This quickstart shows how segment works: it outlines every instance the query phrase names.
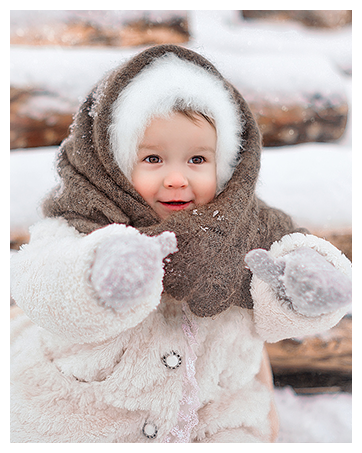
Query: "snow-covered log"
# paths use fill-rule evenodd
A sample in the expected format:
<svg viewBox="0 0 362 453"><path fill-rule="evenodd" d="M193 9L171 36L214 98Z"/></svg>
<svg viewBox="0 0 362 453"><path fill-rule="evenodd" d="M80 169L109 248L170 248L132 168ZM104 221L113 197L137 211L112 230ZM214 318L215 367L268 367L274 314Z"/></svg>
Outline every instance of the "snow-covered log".
<svg viewBox="0 0 362 453"><path fill-rule="evenodd" d="M345 96L332 96L321 93L316 90L294 99L282 94L276 95L272 98L264 93L260 95L246 90L244 95L256 117L262 134L264 146L282 146L310 142L332 142L341 138L347 125L348 107ZM58 145L68 134L70 125L78 105L76 99L71 99L65 93L59 93L41 88L21 88L11 87L11 96L10 113L11 117L10 144L10 149Z"/></svg>
<svg viewBox="0 0 362 453"><path fill-rule="evenodd" d="M100 10L96 11L88 10L64 10L62 11L12 11L11 18L10 39L11 45L84 46L112 46L119 47L171 43L187 43L189 36L187 18L187 12L179 10L159 11L136 10L132 11L123 10Z"/></svg>
<svg viewBox="0 0 362 453"><path fill-rule="evenodd" d="M298 22L308 27L325 28L333 28L331 29L339 28L351 23L352 19L352 10L242 10L242 16L246 19L258 19L281 22L290 21Z"/></svg>
<svg viewBox="0 0 362 453"><path fill-rule="evenodd" d="M345 87L349 82L345 76L351 72L351 35L349 26L331 29L322 34L289 21L283 22L278 28L260 20L245 20L238 11L169 11L11 11L11 86L29 92L12 106L12 127L11 148L59 144L63 137L65 103L72 105L70 113L74 114L80 101L105 72L138 52L139 47L167 42L185 45L203 54L218 67L246 98L255 114L264 137L264 146L278 146L320 141L328 142L340 139L344 132L349 111ZM33 113L29 113L28 104L36 102L38 116L52 119L39 125ZM317 16L325 17L322 13L345 15L348 11L316 12ZM40 106L38 90L42 91L43 102ZM35 130L33 138L29 136L31 128ZM304 11L294 13L314 13ZM39 132L40 125L44 130ZM26 130L22 127L26 122Z"/></svg>
<svg viewBox="0 0 362 453"><path fill-rule="evenodd" d="M77 104L68 99L56 93L41 89L24 89L11 87L10 92L10 149L58 145L69 133L69 127L73 119Z"/></svg>

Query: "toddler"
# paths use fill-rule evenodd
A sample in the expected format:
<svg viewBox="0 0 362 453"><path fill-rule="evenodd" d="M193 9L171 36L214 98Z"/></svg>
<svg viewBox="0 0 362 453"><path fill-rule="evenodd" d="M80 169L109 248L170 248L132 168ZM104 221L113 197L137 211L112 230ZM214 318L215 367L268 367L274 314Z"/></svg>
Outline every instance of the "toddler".
<svg viewBox="0 0 362 453"><path fill-rule="evenodd" d="M345 315L351 301L351 273L349 260L329 243L295 227L287 215L262 203L254 194L260 163L260 134L254 118L240 93L202 56L179 46L163 45L147 49L103 78L80 106L68 138L61 145L57 164L61 182L43 203L44 219L31 228L31 240L12 260L12 296L24 313L12 319L12 351L11 442L271 442L277 438L277 421L273 402L271 373L263 342L320 332L333 326Z"/></svg>

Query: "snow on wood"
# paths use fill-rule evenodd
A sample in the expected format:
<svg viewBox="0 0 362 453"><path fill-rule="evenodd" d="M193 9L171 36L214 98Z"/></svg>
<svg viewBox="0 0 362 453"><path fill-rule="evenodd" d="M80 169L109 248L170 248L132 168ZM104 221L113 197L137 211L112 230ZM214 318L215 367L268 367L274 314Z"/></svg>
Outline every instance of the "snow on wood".
<svg viewBox="0 0 362 453"><path fill-rule="evenodd" d="M190 40L185 45L205 55L230 79L246 98L255 114L264 137L264 146L276 146L315 141L336 141L342 136L346 125L348 110L343 71L347 72L351 69L350 27L321 34L289 25L284 31L285 25L278 27L242 20L240 13L237 19L229 11L192 11L187 14L187 28L190 32ZM79 47L11 46L11 85L16 88L46 90L53 99L57 94L60 99L68 98L70 103L76 106L103 74L140 50L133 47L109 47ZM140 12L133 22L139 24L130 29L128 45L142 45L167 41L179 43L176 38L161 36L167 28L172 29L175 18L145 16L155 26L142 28L140 23L145 20ZM90 16L77 12L73 18L84 21L88 18L94 26L114 30L115 22L124 24L127 14L115 14L114 23L110 22L111 18L104 14ZM19 42L25 43L29 25L21 26L24 14L13 12L19 23L12 26ZM181 22L186 20L181 13L169 11ZM43 21L55 18L44 12ZM72 19L66 15L57 22L68 21ZM147 36L156 32L161 34L159 38ZM47 146L53 143L45 141L37 146ZM218 29L218 33L209 34L210 28ZM43 103L44 115L48 113L46 103ZM42 25L50 32L52 28L46 23ZM13 142L12 148L19 146ZM29 117L29 128L32 121ZM21 146L35 146L26 144Z"/></svg>
<svg viewBox="0 0 362 453"><path fill-rule="evenodd" d="M352 23L352 10L242 10L242 17L249 19L265 19L269 21L282 21L282 22L290 20L312 27L325 28L339 28Z"/></svg>
<svg viewBox="0 0 362 453"><path fill-rule="evenodd" d="M130 11L127 15L127 11L103 11L86 11L60 11L55 15L50 11L38 11L28 16L24 15L24 11L13 11L11 17L11 34L10 41L12 45L20 44L33 45L88 46L135 46L149 44L162 44L171 42L181 44L187 42L189 38L186 15L186 11L173 11L165 12L161 11L157 14L151 11Z"/></svg>
<svg viewBox="0 0 362 453"><path fill-rule="evenodd" d="M50 93L47 91L39 89L23 89L11 87L10 98L10 149L57 145L69 135L69 127L72 122L74 113L76 109L76 105L67 99L62 97L56 93Z"/></svg>

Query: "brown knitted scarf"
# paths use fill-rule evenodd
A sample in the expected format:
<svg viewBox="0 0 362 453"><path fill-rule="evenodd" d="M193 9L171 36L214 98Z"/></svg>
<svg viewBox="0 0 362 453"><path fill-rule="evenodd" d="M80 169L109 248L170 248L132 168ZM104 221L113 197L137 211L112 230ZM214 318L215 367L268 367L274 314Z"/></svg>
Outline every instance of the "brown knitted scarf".
<svg viewBox="0 0 362 453"><path fill-rule="evenodd" d="M130 225L149 235L156 235L166 230L176 232L179 251L165 261L164 291L178 300L186 300L192 312L200 317L213 316L233 305L249 308L254 307L249 290L251 275L244 262L245 253L255 248L269 249L270 245L284 235L296 231L290 218L279 210L269 208L254 195L259 170L261 143L259 130L246 102L235 88L223 78L211 63L201 56L187 49L169 44L149 48L109 74L91 92L80 107L71 129L71 134L61 145L57 166L62 183L48 196L43 205L44 215L51 217L63 217L80 232L88 234L97 229L113 223ZM212 202L193 211L176 213L163 221L136 191L117 165L111 152L108 129L111 122L112 105L129 82L144 68L158 58L169 52L206 69L223 81L239 108L245 121L240 139L242 143L242 158L227 186Z"/></svg>

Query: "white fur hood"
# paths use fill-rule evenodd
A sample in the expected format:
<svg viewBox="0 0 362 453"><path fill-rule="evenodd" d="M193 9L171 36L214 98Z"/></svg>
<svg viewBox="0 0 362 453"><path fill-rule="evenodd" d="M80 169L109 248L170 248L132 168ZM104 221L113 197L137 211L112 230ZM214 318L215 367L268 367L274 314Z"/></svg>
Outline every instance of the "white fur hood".
<svg viewBox="0 0 362 453"><path fill-rule="evenodd" d="M240 149L240 134L242 130L242 120L230 93L225 88L222 81L200 66L180 58L173 53L169 53L158 59L136 76L121 93L113 107L112 123L110 127L111 143L114 156L120 168L131 181L131 172L136 159L139 142L149 121L155 117L166 117L171 114L174 106L181 102L182 106L210 116L214 119L217 132L217 145L216 154L218 191L220 192L231 177L236 165Z"/></svg>

